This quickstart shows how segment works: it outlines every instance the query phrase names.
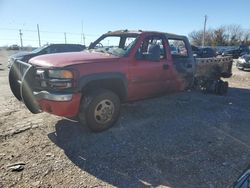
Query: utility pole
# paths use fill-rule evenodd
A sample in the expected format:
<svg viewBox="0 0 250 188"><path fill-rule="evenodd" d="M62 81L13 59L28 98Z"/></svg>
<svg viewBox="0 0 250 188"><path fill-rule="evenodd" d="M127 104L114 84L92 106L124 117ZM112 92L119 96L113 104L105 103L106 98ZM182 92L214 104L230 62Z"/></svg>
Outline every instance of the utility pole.
<svg viewBox="0 0 250 188"><path fill-rule="evenodd" d="M67 43L66 32L64 32L64 33L65 45Z"/></svg>
<svg viewBox="0 0 250 188"><path fill-rule="evenodd" d="M205 15L204 26L203 34L202 47L206 46L205 45L205 39L206 27L207 19L207 15Z"/></svg>
<svg viewBox="0 0 250 188"><path fill-rule="evenodd" d="M83 19L81 22L81 44L82 42L85 46L85 37L83 31Z"/></svg>
<svg viewBox="0 0 250 188"><path fill-rule="evenodd" d="M83 43L85 46L85 37L83 33Z"/></svg>
<svg viewBox="0 0 250 188"><path fill-rule="evenodd" d="M23 33L22 33L21 29L19 29L19 33L20 37L21 48L23 48L23 42L22 37Z"/></svg>
<svg viewBox="0 0 250 188"><path fill-rule="evenodd" d="M41 47L41 43L40 36L39 24L37 24L38 37L39 43L39 47Z"/></svg>

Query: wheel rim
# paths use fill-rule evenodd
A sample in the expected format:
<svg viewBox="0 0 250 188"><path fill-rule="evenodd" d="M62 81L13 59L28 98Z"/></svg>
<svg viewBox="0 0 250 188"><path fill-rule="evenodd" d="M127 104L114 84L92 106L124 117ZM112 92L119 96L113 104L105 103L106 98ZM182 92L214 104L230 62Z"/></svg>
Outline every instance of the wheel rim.
<svg viewBox="0 0 250 188"><path fill-rule="evenodd" d="M103 100L96 105L95 112L94 111L95 120L99 123L104 124L108 122L112 119L114 111L114 106L113 102L107 99Z"/></svg>

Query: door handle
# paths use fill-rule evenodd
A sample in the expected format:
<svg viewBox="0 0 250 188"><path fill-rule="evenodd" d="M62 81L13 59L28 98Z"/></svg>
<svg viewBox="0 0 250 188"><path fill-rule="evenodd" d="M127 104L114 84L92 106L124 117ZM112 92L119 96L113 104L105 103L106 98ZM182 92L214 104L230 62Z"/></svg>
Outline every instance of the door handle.
<svg viewBox="0 0 250 188"><path fill-rule="evenodd" d="M168 64L163 64L163 69L166 70L170 67L169 66Z"/></svg>

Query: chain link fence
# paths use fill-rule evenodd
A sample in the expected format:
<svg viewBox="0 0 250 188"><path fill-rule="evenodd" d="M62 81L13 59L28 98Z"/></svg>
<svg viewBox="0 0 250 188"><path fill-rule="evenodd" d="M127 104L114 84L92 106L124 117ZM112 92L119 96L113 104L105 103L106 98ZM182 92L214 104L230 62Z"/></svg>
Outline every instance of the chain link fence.
<svg viewBox="0 0 250 188"><path fill-rule="evenodd" d="M38 32L38 30L19 29L7 28L0 28L0 45L5 47L16 44L17 45L21 47L37 47L42 46L46 44L59 43L68 43L79 44L83 44L87 46L93 41L97 39L100 35L96 34L91 34L79 33L67 31L50 31L40 30L40 32Z"/></svg>

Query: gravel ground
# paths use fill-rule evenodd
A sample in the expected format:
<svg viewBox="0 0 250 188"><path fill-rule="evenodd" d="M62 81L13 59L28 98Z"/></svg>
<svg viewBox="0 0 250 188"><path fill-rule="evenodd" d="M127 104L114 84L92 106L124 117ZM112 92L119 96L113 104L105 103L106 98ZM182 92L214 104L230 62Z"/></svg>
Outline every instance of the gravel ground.
<svg viewBox="0 0 250 188"><path fill-rule="evenodd" d="M113 128L101 133L92 133L77 122L45 113L33 115L19 102L13 97L8 85L8 71L6 67L7 58L10 52L0 50L0 94L0 187L143 187L230 187L240 174L250 163L250 72L239 71L234 67L233 71L234 75L229 79L230 88L227 96L206 95L194 91L175 94L123 105L120 119ZM11 171L12 165L16 166L16 171Z"/></svg>

